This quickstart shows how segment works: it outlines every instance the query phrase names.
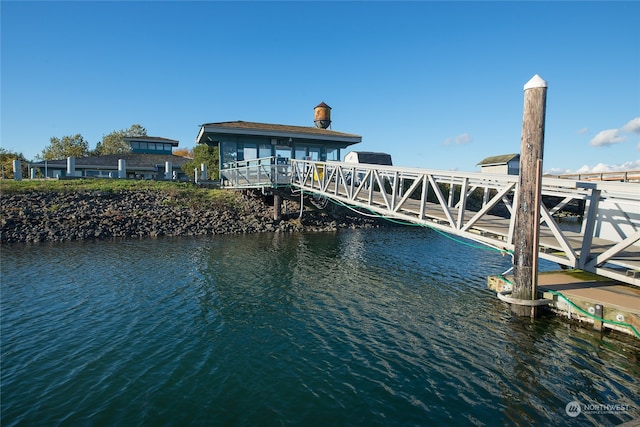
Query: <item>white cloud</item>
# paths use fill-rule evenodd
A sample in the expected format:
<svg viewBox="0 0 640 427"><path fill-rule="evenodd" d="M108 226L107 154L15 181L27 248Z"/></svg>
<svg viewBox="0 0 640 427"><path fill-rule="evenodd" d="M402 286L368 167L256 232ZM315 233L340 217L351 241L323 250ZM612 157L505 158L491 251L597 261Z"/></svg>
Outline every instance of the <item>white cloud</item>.
<svg viewBox="0 0 640 427"><path fill-rule="evenodd" d="M590 146L609 146L614 144L623 142L626 140L626 136L620 134L619 129L611 129L607 130L604 130L598 133L590 142Z"/></svg>
<svg viewBox="0 0 640 427"><path fill-rule="evenodd" d="M586 134L588 132L588 128L582 128L577 131L577 134Z"/></svg>
<svg viewBox="0 0 640 427"><path fill-rule="evenodd" d="M557 168L552 168L544 172L545 175L559 175L570 174L574 172L569 169Z"/></svg>
<svg viewBox="0 0 640 427"><path fill-rule="evenodd" d="M449 145L453 144L458 145L465 144L471 142L473 138L472 137L471 135L467 133L463 133L453 138L447 138L444 143L445 145Z"/></svg>
<svg viewBox="0 0 640 427"><path fill-rule="evenodd" d="M622 130L632 133L640 133L640 117L636 117L623 126Z"/></svg>
<svg viewBox="0 0 640 427"><path fill-rule="evenodd" d="M617 165L611 165L600 163L592 167L587 165L583 166L573 173L595 173L612 172L616 172L636 170L640 170L640 159L636 160L627 162Z"/></svg>
<svg viewBox="0 0 640 427"><path fill-rule="evenodd" d="M545 171L545 175L557 175L580 174L599 173L614 172L635 171L640 170L640 159L627 162L617 165L611 165L603 163L599 163L594 166L585 165L574 171L569 169L557 168L553 168Z"/></svg>
<svg viewBox="0 0 640 427"><path fill-rule="evenodd" d="M590 145L598 147L601 146L608 146L626 141L628 136L623 133L635 133L640 134L640 116L632 119L619 129L610 129L601 131L590 141ZM579 133L583 130L581 129L578 133Z"/></svg>

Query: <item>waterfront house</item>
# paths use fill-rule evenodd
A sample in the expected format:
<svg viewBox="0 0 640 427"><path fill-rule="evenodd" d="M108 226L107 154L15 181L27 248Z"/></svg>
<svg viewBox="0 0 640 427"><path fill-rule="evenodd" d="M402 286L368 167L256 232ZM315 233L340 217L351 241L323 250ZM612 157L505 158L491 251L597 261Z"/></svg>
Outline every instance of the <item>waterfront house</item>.
<svg viewBox="0 0 640 427"><path fill-rule="evenodd" d="M330 107L323 102L315 107L314 126L300 126L241 121L219 122L202 124L195 143L219 147L219 159L221 178L230 180L231 170L256 164L266 164L273 163L284 166L289 164L290 159L307 160L322 162L327 161L340 161L344 149L351 145L361 142L362 136L331 130Z"/></svg>

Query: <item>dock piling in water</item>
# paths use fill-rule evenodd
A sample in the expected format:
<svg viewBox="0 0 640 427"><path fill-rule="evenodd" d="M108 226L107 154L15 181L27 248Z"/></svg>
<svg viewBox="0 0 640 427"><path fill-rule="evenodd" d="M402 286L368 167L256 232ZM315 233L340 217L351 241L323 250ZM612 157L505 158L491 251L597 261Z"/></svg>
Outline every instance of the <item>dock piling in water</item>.
<svg viewBox="0 0 640 427"><path fill-rule="evenodd" d="M537 291L537 254L539 243L539 232L540 214L539 207L541 195L540 185L543 153L547 84L540 76L536 75L524 85L524 98L523 123L521 141L520 166L519 186L517 196L514 241L514 280L512 296L515 300L535 300ZM528 315L535 316L536 312L535 306L512 304L511 309L514 314L523 316Z"/></svg>
<svg viewBox="0 0 640 427"><path fill-rule="evenodd" d="M273 218L275 221L279 221L281 219L282 215L282 196L276 192L275 192L273 196L273 203L274 211Z"/></svg>

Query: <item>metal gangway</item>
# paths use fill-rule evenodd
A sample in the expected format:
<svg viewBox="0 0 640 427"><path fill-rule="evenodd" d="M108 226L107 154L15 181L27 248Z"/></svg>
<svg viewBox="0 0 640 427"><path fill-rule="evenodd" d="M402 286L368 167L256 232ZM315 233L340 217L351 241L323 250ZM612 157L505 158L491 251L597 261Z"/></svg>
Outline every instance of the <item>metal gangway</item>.
<svg viewBox="0 0 640 427"><path fill-rule="evenodd" d="M301 191L330 199L338 203L387 218L426 226L457 236L470 239L507 252L514 251L514 234L519 176L435 170L334 162L324 162L297 160L284 161L274 158L265 158L221 171L230 188L290 186ZM625 182L587 181L543 177L541 186L542 200L540 210L539 257L571 269L579 269L640 287L640 184ZM569 206L577 207L583 213L581 223L574 218L562 218L558 214Z"/></svg>

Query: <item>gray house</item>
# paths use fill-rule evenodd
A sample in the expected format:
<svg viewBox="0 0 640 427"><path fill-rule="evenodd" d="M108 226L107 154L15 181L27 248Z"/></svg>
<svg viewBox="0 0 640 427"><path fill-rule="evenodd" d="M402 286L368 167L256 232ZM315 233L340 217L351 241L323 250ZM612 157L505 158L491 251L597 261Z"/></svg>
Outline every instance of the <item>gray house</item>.
<svg viewBox="0 0 640 427"><path fill-rule="evenodd" d="M29 164L30 168L37 177L45 177L52 178L72 176L79 177L108 177L117 178L123 175L127 178L148 179L165 179L168 166L171 177L177 179L185 179L186 175L181 167L191 159L172 154L172 149L178 146L179 141L158 137L141 136L143 137L127 137L123 139L130 145L131 151L127 153L43 161Z"/></svg>
<svg viewBox="0 0 640 427"><path fill-rule="evenodd" d="M241 121L219 122L202 124L195 143L219 147L219 160L221 177L233 181L236 169L263 164L289 165L291 159L318 161L340 161L343 150L354 144L360 143L363 138L359 135L329 130L331 123L330 113L331 107L322 102L314 108L314 126L300 126Z"/></svg>
<svg viewBox="0 0 640 427"><path fill-rule="evenodd" d="M507 154L488 157L476 164L481 167L481 172L484 173L498 174L519 175L519 166L520 154Z"/></svg>

